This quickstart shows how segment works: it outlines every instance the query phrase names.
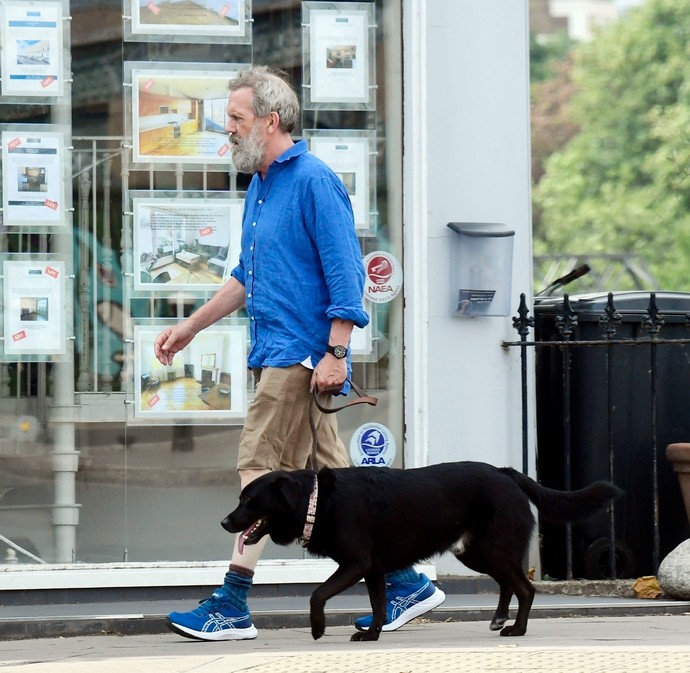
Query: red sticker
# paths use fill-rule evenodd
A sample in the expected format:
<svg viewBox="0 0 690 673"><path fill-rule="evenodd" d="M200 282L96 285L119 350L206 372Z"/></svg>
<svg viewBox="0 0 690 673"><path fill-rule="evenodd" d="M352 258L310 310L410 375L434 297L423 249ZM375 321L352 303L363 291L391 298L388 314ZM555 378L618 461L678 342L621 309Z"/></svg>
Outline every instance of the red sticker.
<svg viewBox="0 0 690 673"><path fill-rule="evenodd" d="M41 81L41 85L43 88L47 88L49 86L55 81L55 77L51 75L45 78Z"/></svg>
<svg viewBox="0 0 690 673"><path fill-rule="evenodd" d="M19 146L22 142L20 138L16 138L14 139L8 143L8 150L11 150Z"/></svg>
<svg viewBox="0 0 690 673"><path fill-rule="evenodd" d="M160 396L157 394L151 398L147 404L148 408L153 408L160 400Z"/></svg>
<svg viewBox="0 0 690 673"><path fill-rule="evenodd" d="M230 148L229 144L225 143L218 151L217 153L219 157L223 156L227 153Z"/></svg>
<svg viewBox="0 0 690 673"><path fill-rule="evenodd" d="M12 335L12 338L13 342L17 342L22 340L26 338L27 336L25 330L23 330L19 332Z"/></svg>
<svg viewBox="0 0 690 673"><path fill-rule="evenodd" d="M199 229L199 235L203 237L212 234L214 230L214 228L210 226L209 226Z"/></svg>
<svg viewBox="0 0 690 673"><path fill-rule="evenodd" d="M149 79L148 81L144 83L143 88L145 90L147 90L153 86L154 82L154 80L153 79Z"/></svg>
<svg viewBox="0 0 690 673"><path fill-rule="evenodd" d="M59 276L59 271L51 267L46 267L45 272L46 275L50 276L56 280Z"/></svg>
<svg viewBox="0 0 690 673"><path fill-rule="evenodd" d="M152 2L148 2L146 6L153 14L157 15L159 14L161 10L160 9L156 4Z"/></svg>
<svg viewBox="0 0 690 673"><path fill-rule="evenodd" d="M218 13L221 17L225 17L230 11L231 7L231 5L227 4L222 7L222 8Z"/></svg>
<svg viewBox="0 0 690 673"><path fill-rule="evenodd" d="M46 198L44 202L44 205L49 208L55 211L57 211L58 207L58 203L55 201Z"/></svg>

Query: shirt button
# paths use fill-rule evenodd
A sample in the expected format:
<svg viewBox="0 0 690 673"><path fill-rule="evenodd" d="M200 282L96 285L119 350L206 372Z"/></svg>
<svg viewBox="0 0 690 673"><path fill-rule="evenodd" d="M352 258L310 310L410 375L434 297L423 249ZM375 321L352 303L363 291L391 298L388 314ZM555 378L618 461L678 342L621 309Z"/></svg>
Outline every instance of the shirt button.
<svg viewBox="0 0 690 673"><path fill-rule="evenodd" d="M250 277L251 276L253 275L253 271L250 270L249 273Z"/></svg>
<svg viewBox="0 0 690 673"><path fill-rule="evenodd" d="M263 204L263 200L261 199L259 199L258 202L259 205L262 205Z"/></svg>
<svg viewBox="0 0 690 673"><path fill-rule="evenodd" d="M252 226L255 227L257 223L255 221L254 223L253 221Z"/></svg>
<svg viewBox="0 0 690 673"><path fill-rule="evenodd" d="M251 321L254 321L255 320L254 316L251 316Z"/></svg>
<svg viewBox="0 0 690 673"><path fill-rule="evenodd" d="M254 247L252 244L249 249L251 251L253 251Z"/></svg>
<svg viewBox="0 0 690 673"><path fill-rule="evenodd" d="M252 293L250 293L252 292L248 293L247 297L250 298L252 297Z"/></svg>

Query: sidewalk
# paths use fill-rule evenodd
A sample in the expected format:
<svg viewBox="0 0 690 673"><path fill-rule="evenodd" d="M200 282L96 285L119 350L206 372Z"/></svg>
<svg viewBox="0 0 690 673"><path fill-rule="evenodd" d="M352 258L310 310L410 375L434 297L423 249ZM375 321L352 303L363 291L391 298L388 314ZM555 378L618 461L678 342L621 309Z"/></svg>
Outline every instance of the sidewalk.
<svg viewBox="0 0 690 673"><path fill-rule="evenodd" d="M339 595L327 603L327 633L320 641L313 641L308 626L308 596L268 596L251 599L251 610L260 635L252 641L206 643L182 638L166 630L162 619L168 611L195 607L195 600L155 600L39 605L5 605L0 612L0 670L4 673L447 673L490 671L530 672L677 673L690 670L690 602L601 596L537 593L526 637L505 639L488 628L497 600L496 593L461 593L451 584L444 604L432 612L373 643L350 643L354 618L368 612L368 598L365 594ZM595 588L582 585L582 590L593 592Z"/></svg>
<svg viewBox="0 0 690 673"><path fill-rule="evenodd" d="M520 638L503 638L488 629L488 622L444 623L412 622L395 632L383 634L378 643L349 643L352 626L329 627L323 639L313 641L307 628L261 629L256 640L207 643L183 639L171 634L120 637L97 636L0 642L0 669L5 673L427 673L493 672L528 673L681 673L690 670L690 647L688 643L690 615L532 619L526 635Z"/></svg>

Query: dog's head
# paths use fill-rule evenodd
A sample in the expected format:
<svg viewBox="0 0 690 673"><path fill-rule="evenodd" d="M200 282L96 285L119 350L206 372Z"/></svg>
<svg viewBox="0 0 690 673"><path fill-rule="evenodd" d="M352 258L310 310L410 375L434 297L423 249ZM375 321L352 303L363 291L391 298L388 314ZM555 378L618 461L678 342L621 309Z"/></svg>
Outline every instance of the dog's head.
<svg viewBox="0 0 690 673"><path fill-rule="evenodd" d="M315 473L306 469L295 472L275 471L264 475L252 481L241 491L239 506L220 523L230 533L242 533L238 546L241 553L245 544L255 544L267 533L276 544L288 545L302 535L307 505Z"/></svg>

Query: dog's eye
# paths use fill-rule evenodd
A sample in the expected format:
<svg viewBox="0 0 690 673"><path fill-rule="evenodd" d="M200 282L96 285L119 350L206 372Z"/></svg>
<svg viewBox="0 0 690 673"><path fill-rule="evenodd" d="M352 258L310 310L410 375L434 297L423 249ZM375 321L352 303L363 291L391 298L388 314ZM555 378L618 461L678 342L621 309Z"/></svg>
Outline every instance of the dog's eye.
<svg viewBox="0 0 690 673"><path fill-rule="evenodd" d="M250 498L249 497L245 495L241 495L239 499L240 500L240 504L244 505L245 504L248 502Z"/></svg>

